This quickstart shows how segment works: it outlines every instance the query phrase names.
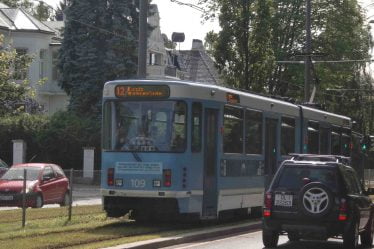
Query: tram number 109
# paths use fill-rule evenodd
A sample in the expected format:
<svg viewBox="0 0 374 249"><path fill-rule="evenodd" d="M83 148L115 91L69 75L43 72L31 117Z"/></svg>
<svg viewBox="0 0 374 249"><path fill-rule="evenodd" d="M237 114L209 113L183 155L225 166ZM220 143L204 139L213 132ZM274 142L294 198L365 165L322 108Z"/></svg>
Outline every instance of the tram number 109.
<svg viewBox="0 0 374 249"><path fill-rule="evenodd" d="M146 185L146 181L143 179L131 179L131 186L134 188L144 188Z"/></svg>

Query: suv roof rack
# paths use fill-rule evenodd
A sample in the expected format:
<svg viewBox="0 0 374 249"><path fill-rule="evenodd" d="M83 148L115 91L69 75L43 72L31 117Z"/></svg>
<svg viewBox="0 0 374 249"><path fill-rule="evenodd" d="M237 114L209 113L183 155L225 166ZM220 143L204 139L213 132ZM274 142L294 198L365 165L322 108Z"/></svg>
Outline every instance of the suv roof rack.
<svg viewBox="0 0 374 249"><path fill-rule="evenodd" d="M345 156L339 155L326 155L310 154L306 154L290 153L289 155L293 157L289 160L302 161L310 161L329 162L338 162L344 164L350 164L350 158Z"/></svg>

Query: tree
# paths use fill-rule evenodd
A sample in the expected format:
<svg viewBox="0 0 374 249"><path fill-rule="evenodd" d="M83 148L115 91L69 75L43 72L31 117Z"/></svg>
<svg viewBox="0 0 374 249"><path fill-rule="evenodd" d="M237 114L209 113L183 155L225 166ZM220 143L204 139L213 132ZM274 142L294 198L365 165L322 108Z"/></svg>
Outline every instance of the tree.
<svg viewBox="0 0 374 249"><path fill-rule="evenodd" d="M46 21L52 18L53 14L53 9L42 1L39 1L36 5L30 0L0 0L0 2L1 2L12 8L22 8L39 20L42 21Z"/></svg>
<svg viewBox="0 0 374 249"><path fill-rule="evenodd" d="M70 97L69 109L79 114L97 117L101 112L101 101L103 85L107 81L134 76L136 72L137 52L136 54L138 31L138 16L137 7L133 1L107 0L109 1L93 0L72 0L65 12L66 18L62 44L60 51L58 67L62 73L59 82L60 85Z"/></svg>
<svg viewBox="0 0 374 249"><path fill-rule="evenodd" d="M212 54L219 70L223 75L228 83L236 87L249 90L264 91L264 75L268 74L274 62L273 52L271 46L271 35L270 20L272 12L271 1L251 0L236 0L232 1L226 0L220 0L216 1L210 0L201 0L199 4L207 4L210 12L206 18L216 15L213 12L219 11L219 22L222 29L217 35L210 33L206 40L206 44L212 48Z"/></svg>
<svg viewBox="0 0 374 249"><path fill-rule="evenodd" d="M50 9L52 8L44 3L45 2L39 1L39 3L35 6L33 8L33 13L32 13L34 17L41 21L46 21L50 19L52 17L53 13L53 9Z"/></svg>
<svg viewBox="0 0 374 249"><path fill-rule="evenodd" d="M1 0L0 2L1 2L12 8L17 8L21 7L26 10L30 13L32 12L33 7L33 3L29 0Z"/></svg>
<svg viewBox="0 0 374 249"><path fill-rule="evenodd" d="M27 79L20 83L16 83L14 79L15 72L14 71L15 65L19 65L15 69L22 71L27 70L31 61L30 57L26 55L18 55L14 49L6 48L2 48L0 51L0 116L3 116L11 114L16 114L20 111L24 110L25 105L25 101L30 101L32 97L33 93L30 88ZM4 36L0 35L0 44L3 45L3 37Z"/></svg>
<svg viewBox="0 0 374 249"><path fill-rule="evenodd" d="M64 12L66 9L70 4L71 0L64 0L60 2L55 13L54 19L57 21L63 21L64 19Z"/></svg>
<svg viewBox="0 0 374 249"><path fill-rule="evenodd" d="M209 12L205 15L207 19L218 16L222 30L215 35L208 33L207 40L212 49L212 53L218 68L226 78L228 83L234 86L271 94L292 97L301 102L303 98L304 86L304 64L273 63L277 61L297 61L304 60L305 30L305 0L275 0L271 1L249 0L242 1L214 0L200 0L200 4L205 4ZM356 0L345 0L341 1L327 0L312 0L312 53L320 55L311 59L316 60L338 61L351 60L366 60L370 59L369 50L372 45L367 25L365 25L363 12ZM366 62L355 62L353 63L315 63L312 68L313 83L317 86L316 100L326 106L328 110L343 114L349 115L359 121L368 116L368 110L357 111L357 104L362 98L362 92L331 93L326 91L327 88L340 88L367 89L371 84L371 78L366 76Z"/></svg>

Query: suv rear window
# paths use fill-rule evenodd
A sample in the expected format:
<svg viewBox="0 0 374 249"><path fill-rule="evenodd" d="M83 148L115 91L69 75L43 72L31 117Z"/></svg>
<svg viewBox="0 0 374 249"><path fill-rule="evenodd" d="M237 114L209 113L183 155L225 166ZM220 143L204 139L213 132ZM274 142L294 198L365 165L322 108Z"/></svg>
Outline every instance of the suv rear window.
<svg viewBox="0 0 374 249"><path fill-rule="evenodd" d="M279 188L296 189L300 189L306 183L302 180L305 178L309 178L311 182L321 182L329 187L333 190L337 190L337 181L336 172L334 168L318 167L315 166L311 167L302 167L304 166L296 167L294 165L290 167L285 166L282 171L279 177L278 183L276 184L278 189Z"/></svg>

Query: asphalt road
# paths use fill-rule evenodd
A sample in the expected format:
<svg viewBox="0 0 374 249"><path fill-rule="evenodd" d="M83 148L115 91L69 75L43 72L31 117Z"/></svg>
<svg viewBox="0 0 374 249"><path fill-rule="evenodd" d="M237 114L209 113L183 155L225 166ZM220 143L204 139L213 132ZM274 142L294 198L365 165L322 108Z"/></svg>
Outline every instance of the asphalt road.
<svg viewBox="0 0 374 249"><path fill-rule="evenodd" d="M198 241L191 243L182 244L174 246L168 247L164 247L164 249L262 249L265 247L262 243L262 231L255 231L253 232L233 235L225 237L213 238L207 239L202 241ZM289 242L287 236L280 236L278 245L277 249L344 249L343 247L342 240L330 239L324 242L316 241L310 241L302 240L298 242Z"/></svg>

